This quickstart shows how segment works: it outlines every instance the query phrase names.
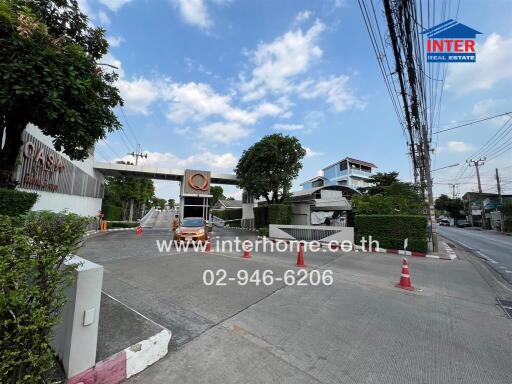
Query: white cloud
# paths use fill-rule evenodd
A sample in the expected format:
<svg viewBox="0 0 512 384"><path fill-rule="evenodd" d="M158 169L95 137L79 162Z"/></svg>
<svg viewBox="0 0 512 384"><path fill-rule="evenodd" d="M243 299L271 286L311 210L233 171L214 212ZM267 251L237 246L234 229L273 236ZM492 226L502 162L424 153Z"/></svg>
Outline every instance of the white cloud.
<svg viewBox="0 0 512 384"><path fill-rule="evenodd" d="M120 45L124 40L122 37L118 36L107 36L107 40L109 44L109 46L114 47L119 47Z"/></svg>
<svg viewBox="0 0 512 384"><path fill-rule="evenodd" d="M190 24L198 27L202 29L208 29L213 23L208 13L207 5L204 0L174 0L174 4L177 6L184 21Z"/></svg>
<svg viewBox="0 0 512 384"><path fill-rule="evenodd" d="M304 127L304 125L300 124L284 124L276 123L278 124L274 124L273 127L275 130L286 131L295 131L302 130Z"/></svg>
<svg viewBox="0 0 512 384"><path fill-rule="evenodd" d="M366 106L366 102L356 96L348 86L349 77L345 75L341 75L337 77L332 76L327 79L316 82L308 79L297 87L297 91L300 97L305 99L324 98L326 102L330 104L336 112L342 112L348 109L355 108L362 109Z"/></svg>
<svg viewBox="0 0 512 384"><path fill-rule="evenodd" d="M123 79L118 80L117 85L125 102L125 106L127 110L134 113L138 113L146 115L149 113L149 106L158 99L158 91L153 82L142 77L132 79L131 81Z"/></svg>
<svg viewBox="0 0 512 384"><path fill-rule="evenodd" d="M89 0L78 0L78 5L80 9L83 13L87 15L91 15L92 13L90 5L88 1Z"/></svg>
<svg viewBox="0 0 512 384"><path fill-rule="evenodd" d="M469 152L474 150L475 148L473 145L466 143L462 141L448 141L445 146L441 146L437 149L438 153L464 153Z"/></svg>
<svg viewBox="0 0 512 384"><path fill-rule="evenodd" d="M163 91L163 97L171 103L170 110L167 116L171 121L178 123L182 123L189 120L199 121L211 116L220 116L229 121L247 124L254 124L256 120L249 112L231 106L231 100L229 96L223 96L216 93L209 84L191 82L186 84L172 83L168 84Z"/></svg>
<svg viewBox="0 0 512 384"><path fill-rule="evenodd" d="M510 64L512 61L512 37L507 39L493 32L485 41L481 46L477 46L477 53L478 57L476 63L458 63L450 64L448 75L446 80L447 88L454 92L462 94L477 90L483 90L491 88L500 81L512 79L512 67Z"/></svg>
<svg viewBox="0 0 512 384"><path fill-rule="evenodd" d="M110 9L110 10L115 12L128 3L132 1L133 0L99 0L100 2Z"/></svg>
<svg viewBox="0 0 512 384"><path fill-rule="evenodd" d="M304 10L306 11L299 12L296 17L295 20L296 23L300 23L306 21L312 16L312 12L308 10Z"/></svg>
<svg viewBox="0 0 512 384"><path fill-rule="evenodd" d="M250 130L241 126L240 124L234 123L217 122L210 124L206 125L199 128L199 132L208 140L222 143L226 144L248 137L250 133Z"/></svg>
<svg viewBox="0 0 512 384"><path fill-rule="evenodd" d="M244 101L256 100L260 98L270 91L275 91L284 92L289 85L289 80L295 76L303 73L307 71L314 60L322 56L322 51L317 44L318 37L324 31L325 27L318 19L311 28L304 33L301 29L294 31L290 31L274 40L272 43L260 43L255 51L250 54L250 59L254 67L251 73L251 78L248 80L242 78L241 90L244 94Z"/></svg>
<svg viewBox="0 0 512 384"><path fill-rule="evenodd" d="M106 12L105 12L101 10L98 13L98 18L101 24L104 25L109 25L110 23L110 19Z"/></svg>
<svg viewBox="0 0 512 384"><path fill-rule="evenodd" d="M234 168L237 162L237 158L231 153L217 154L209 152L204 152L198 155L193 155L183 158L180 157L172 153L153 152L149 151L146 164L151 167L164 168L179 168L206 167L209 169L230 170ZM134 161L130 156L125 156L120 160L129 161Z"/></svg>
<svg viewBox="0 0 512 384"><path fill-rule="evenodd" d="M187 121L200 121L210 117L216 116L224 119L229 122L234 122L247 125L255 124L259 119L268 116L275 117L284 112L287 106L285 102L281 100L274 103L264 101L255 106L250 110L240 108L233 106L231 96L217 94L209 84L191 82L186 84L176 83L169 83L164 86L162 90L163 98L170 102L170 109L167 116L173 122L182 124Z"/></svg>
<svg viewBox="0 0 512 384"><path fill-rule="evenodd" d="M309 148L310 147L305 147L306 153L306 157L322 156L324 154L321 152L316 152Z"/></svg>

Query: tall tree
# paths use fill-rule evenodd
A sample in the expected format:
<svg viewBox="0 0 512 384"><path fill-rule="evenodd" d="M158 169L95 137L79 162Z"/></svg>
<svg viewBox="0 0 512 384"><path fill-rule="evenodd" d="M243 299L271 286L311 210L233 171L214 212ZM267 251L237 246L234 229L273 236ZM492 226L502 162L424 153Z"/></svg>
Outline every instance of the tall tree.
<svg viewBox="0 0 512 384"><path fill-rule="evenodd" d="M14 186L13 176L21 141L21 133L29 123L38 126L44 134L52 137L54 146L75 160L81 160L88 156L89 151L97 140L105 137L106 133L121 127L112 109L123 103L115 84L117 75L97 62L107 52L108 46L103 29L89 26L86 15L81 12L76 0L1 0L0 5L0 111L0 135L4 132L5 145L0 150L0 185Z"/></svg>
<svg viewBox="0 0 512 384"><path fill-rule="evenodd" d="M443 211L447 212L450 217L457 219L464 217L464 215L460 212L464 210L464 202L460 199L453 199L444 194L442 194L436 199L435 204L435 209L439 211Z"/></svg>
<svg viewBox="0 0 512 384"><path fill-rule="evenodd" d="M174 209L176 204L175 199L171 198L167 200L167 204L168 204L170 209Z"/></svg>
<svg viewBox="0 0 512 384"><path fill-rule="evenodd" d="M235 171L240 181L240 187L246 189L254 198L264 197L269 204L279 203L283 201L283 197L287 196L293 181L302 167L301 161L307 153L297 138L280 134L273 134L264 137L248 149L244 151L236 167Z"/></svg>
<svg viewBox="0 0 512 384"><path fill-rule="evenodd" d="M225 198L223 188L220 186L211 186L210 191L213 197L212 198L211 205L212 207L220 200Z"/></svg>

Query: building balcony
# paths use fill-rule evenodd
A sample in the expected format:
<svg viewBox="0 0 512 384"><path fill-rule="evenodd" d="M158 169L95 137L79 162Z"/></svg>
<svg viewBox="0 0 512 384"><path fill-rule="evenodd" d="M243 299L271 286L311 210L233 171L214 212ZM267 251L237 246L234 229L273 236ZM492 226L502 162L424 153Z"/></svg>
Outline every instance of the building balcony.
<svg viewBox="0 0 512 384"><path fill-rule="evenodd" d="M349 176L353 176L363 178L368 178L373 175L372 174L371 172L368 172L355 169L352 169L348 170L338 171L336 177L332 178L336 180L342 179L346 179Z"/></svg>

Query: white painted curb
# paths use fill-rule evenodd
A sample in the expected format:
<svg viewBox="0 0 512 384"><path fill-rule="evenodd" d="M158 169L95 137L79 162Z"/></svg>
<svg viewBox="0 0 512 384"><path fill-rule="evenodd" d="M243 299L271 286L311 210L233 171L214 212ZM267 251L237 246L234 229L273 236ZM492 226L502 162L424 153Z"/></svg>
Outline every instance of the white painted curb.
<svg viewBox="0 0 512 384"><path fill-rule="evenodd" d="M171 338L171 331L165 329L153 336L129 347L124 350L126 354L126 377L128 378L142 371L147 367L164 357L168 352L168 345Z"/></svg>

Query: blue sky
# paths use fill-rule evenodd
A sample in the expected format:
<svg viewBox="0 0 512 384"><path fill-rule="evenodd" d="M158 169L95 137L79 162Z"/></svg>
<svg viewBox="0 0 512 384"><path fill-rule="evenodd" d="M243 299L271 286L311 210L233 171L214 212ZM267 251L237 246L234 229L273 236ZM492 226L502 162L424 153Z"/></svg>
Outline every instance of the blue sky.
<svg viewBox="0 0 512 384"><path fill-rule="evenodd" d="M321 168L347 156L376 163L381 171L398 171L404 180L411 180L410 163L403 134L393 110L356 1L342 0L306 1L286 0L80 0L80 6L90 17L92 24L104 26L111 45L110 52L102 61L119 67L120 78L118 85L127 104L117 112L125 130L113 134L97 145L96 158L101 161L111 161L125 156L138 141L149 156L144 164L161 167L208 169L221 172L231 172L243 150L266 134L280 132L297 136L309 151L295 185L317 174ZM446 80L440 120L442 126L512 109L510 93L512 80L512 1L502 0L486 1L462 0L458 20L484 33L477 40L478 58L476 64L450 64ZM464 162L500 128L503 121L498 119L484 124L474 125L440 135L437 144L435 167ZM512 155L508 152L486 164L482 170L484 189L492 190L494 167L503 168L504 189L512 192ZM436 194L448 192L448 186L462 170L460 166L435 173ZM158 196L167 198L179 196L177 182L156 182ZM470 169L458 179L460 192L475 189L476 183ZM457 1L447 1L453 18ZM234 187L225 187L227 194L238 194Z"/></svg>

